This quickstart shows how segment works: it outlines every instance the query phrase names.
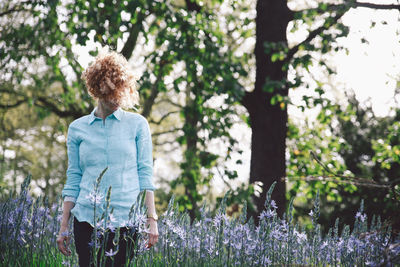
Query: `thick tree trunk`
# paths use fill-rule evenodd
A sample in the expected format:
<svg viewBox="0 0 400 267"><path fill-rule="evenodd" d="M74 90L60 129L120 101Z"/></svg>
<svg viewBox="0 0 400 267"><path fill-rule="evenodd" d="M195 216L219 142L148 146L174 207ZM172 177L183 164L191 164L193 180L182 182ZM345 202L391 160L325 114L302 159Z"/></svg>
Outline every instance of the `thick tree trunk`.
<svg viewBox="0 0 400 267"><path fill-rule="evenodd" d="M250 183L257 181L262 182L263 191L260 197L253 197L258 210L249 214L257 221L259 213L263 210L266 197L266 193L271 185L274 181L278 182L273 193L272 198L277 202L278 208L278 215L284 212L286 203L285 192L285 182L280 179L285 176L286 167L285 162L285 156L287 128L287 112L286 105L282 108L280 104L271 105L271 99L276 93L286 97L288 93L288 88L274 88L273 93L267 93L263 88L267 79L276 81L280 81L287 78L287 71L282 68L282 62L271 62L271 53L266 54L264 44L267 42L279 42L287 45L286 31L287 25L291 17L291 13L285 0L258 0L257 4L256 33L256 45L255 49L256 63L256 82L254 91L246 94L242 101L243 105L247 108L250 118L250 122L252 130Z"/></svg>
<svg viewBox="0 0 400 267"><path fill-rule="evenodd" d="M275 200L278 206L278 214L282 215L285 209L286 200L285 195L285 182L280 178L285 177L286 164L285 166L285 152L286 146L285 142L287 129L287 113L286 109L282 110L278 105L272 106L270 103L266 104L265 98L255 98L253 102L254 108L249 110L252 131L251 152L250 183L258 181L262 182L262 192L260 197L253 197L258 210L250 216L257 220L259 213L263 210L266 197L266 193L274 181L278 181L271 198Z"/></svg>
<svg viewBox="0 0 400 267"><path fill-rule="evenodd" d="M197 200L198 202L197 186L200 180L201 175L199 167L198 151L197 145L199 140L198 133L197 125L199 122L199 113L197 104L199 94L196 92L197 88L192 88L188 87L186 93L186 105L185 120L183 128L186 145L186 149L184 153L185 157L184 161L181 167L183 167L183 176L185 187L185 194L188 198L189 203L192 205L192 209L187 209L192 222L196 218L198 211ZM195 94L195 100L191 99L191 95L192 91ZM193 70L190 70L187 66L187 71L191 71L193 74Z"/></svg>

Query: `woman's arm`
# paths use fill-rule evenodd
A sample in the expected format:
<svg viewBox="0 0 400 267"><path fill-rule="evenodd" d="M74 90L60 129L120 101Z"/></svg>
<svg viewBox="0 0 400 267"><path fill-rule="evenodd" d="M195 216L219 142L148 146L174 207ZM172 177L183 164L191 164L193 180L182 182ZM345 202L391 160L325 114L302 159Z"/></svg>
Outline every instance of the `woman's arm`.
<svg viewBox="0 0 400 267"><path fill-rule="evenodd" d="M70 210L74 207L75 203L71 201L64 201L63 206L63 212L61 221L61 225L58 237L57 238L57 242L59 250L65 255L67 256L71 255L71 252L68 247L70 239L70 234L68 233L70 214L71 214Z"/></svg>
<svg viewBox="0 0 400 267"><path fill-rule="evenodd" d="M146 190L145 203L149 217L154 216L155 212L154 195L155 186L152 181L153 171L152 143L151 135L149 126L147 120L143 117L140 122L140 126L139 126L136 139L137 149L137 159L138 171L139 185L140 191ZM147 218L147 225L149 225L149 238L147 247L149 248L157 242L158 238L158 232L157 221L153 218Z"/></svg>
<svg viewBox="0 0 400 267"><path fill-rule="evenodd" d="M147 220L147 225L149 225L149 235L148 248L149 248L155 244L158 240L158 235L159 237L158 231L157 222L154 218L150 217ZM149 216L153 216L156 213L154 201L154 192L146 189L145 204L147 208L147 212Z"/></svg>
<svg viewBox="0 0 400 267"><path fill-rule="evenodd" d="M68 129L67 140L67 144L68 166L66 174L67 176L67 180L65 185L62 191L62 196L64 200L63 205L63 212L61 222L60 230L57 239L58 248L64 255L69 256L72 252L68 249L68 245L70 240L70 234L68 233L69 223L72 208L74 207L80 190L79 186L82 178L82 171L79 164L79 141L75 136L73 123L71 123Z"/></svg>
<svg viewBox="0 0 400 267"><path fill-rule="evenodd" d="M144 117L140 117L139 124L136 137L137 153L137 165L138 171L139 185L140 191L149 190L153 191L156 189L154 185L152 180L153 174L153 168L152 145L152 141L150 129L147 121Z"/></svg>
<svg viewBox="0 0 400 267"><path fill-rule="evenodd" d="M156 214L154 199L154 192L150 190L146 190L145 203L145 204L147 208L147 214L150 216L154 214Z"/></svg>
<svg viewBox="0 0 400 267"><path fill-rule="evenodd" d="M67 140L68 167L66 172L67 180L65 185L62 191L62 196L65 200L65 197L69 197L77 199L80 191L80 184L82 177L82 170L80 166L79 151L80 142L76 135L75 130L76 132L76 126L73 125L74 122L70 124L68 129Z"/></svg>

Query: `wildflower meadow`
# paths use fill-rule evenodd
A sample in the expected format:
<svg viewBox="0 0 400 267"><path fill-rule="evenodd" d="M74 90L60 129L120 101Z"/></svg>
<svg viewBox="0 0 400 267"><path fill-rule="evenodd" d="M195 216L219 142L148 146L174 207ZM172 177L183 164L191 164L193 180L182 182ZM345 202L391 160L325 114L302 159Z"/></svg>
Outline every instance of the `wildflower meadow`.
<svg viewBox="0 0 400 267"><path fill-rule="evenodd" d="M340 219L336 219L335 227L329 230L328 234L323 235L318 221L320 207L317 194L313 210L309 212L312 222L312 230L293 222L293 199L287 211L282 218L277 216L275 201L271 199L273 184L267 194L265 209L261 212L259 225L255 225L252 219L246 221L246 204L240 216L233 218L228 217L225 211L225 198L213 217L204 203L201 209L201 217L191 222L187 212L179 212L172 197L165 213L161 215L158 224L160 234L158 243L152 248L146 248L146 210L144 204L144 193L140 194L137 202L131 209L129 225L139 231L133 260L127 262L127 266L400 266L400 236L391 236L391 227L381 222L380 217L373 217L370 221L364 213L363 203L360 203L359 211L355 214L354 225L340 225ZM61 200L50 206L45 198L32 199L29 192L30 175L23 182L20 193L14 198L12 193L1 205L0 230L0 258L1 266L78 266L78 260L75 250L72 234L73 230L63 234L72 236L69 246L72 253L68 258L59 252L56 243L62 211ZM95 185L93 194L89 196L92 200L94 209L103 202L107 210L100 218L96 218L95 233L92 244L95 254L99 253L101 245L100 238L107 233L106 229L118 233L119 229L113 229L110 223L113 219L112 212L108 210L111 189L105 196L98 194ZM102 252L99 262L94 256L95 266L104 266L103 259L114 256L117 248ZM101 181L102 174L97 180L97 184Z"/></svg>

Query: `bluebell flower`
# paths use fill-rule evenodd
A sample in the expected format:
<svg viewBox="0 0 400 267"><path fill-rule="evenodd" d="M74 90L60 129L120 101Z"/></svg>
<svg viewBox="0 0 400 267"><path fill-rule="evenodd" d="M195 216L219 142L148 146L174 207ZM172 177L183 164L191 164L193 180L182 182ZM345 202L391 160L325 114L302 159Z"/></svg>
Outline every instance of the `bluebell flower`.
<svg viewBox="0 0 400 267"><path fill-rule="evenodd" d="M103 226L104 220L105 219L103 219L99 220L96 224L96 227L99 228L101 228Z"/></svg>
<svg viewBox="0 0 400 267"><path fill-rule="evenodd" d="M113 250L111 247L110 251L106 251L105 254L105 256L110 257L111 257L117 254L118 252L118 250L114 251Z"/></svg>
<svg viewBox="0 0 400 267"><path fill-rule="evenodd" d="M266 256L264 256L263 261L264 264L267 265L271 265L272 263L272 261Z"/></svg>
<svg viewBox="0 0 400 267"><path fill-rule="evenodd" d="M221 214L218 214L214 217L213 222L214 226L217 227L220 223L222 219L222 218Z"/></svg>
<svg viewBox="0 0 400 267"><path fill-rule="evenodd" d="M213 248L211 246L207 248L206 249L209 254L209 255L213 254Z"/></svg>
<svg viewBox="0 0 400 267"><path fill-rule="evenodd" d="M66 266L70 266L70 262L64 259L62 262L62 265Z"/></svg>
<svg viewBox="0 0 400 267"><path fill-rule="evenodd" d="M115 225L109 224L107 228L113 233L115 233L116 227L113 226Z"/></svg>
<svg viewBox="0 0 400 267"><path fill-rule="evenodd" d="M273 200L272 199L270 203L271 207L274 207L272 208L277 209L278 208L275 201Z"/></svg>
<svg viewBox="0 0 400 267"><path fill-rule="evenodd" d="M99 242L97 241L99 240L92 240L88 243L89 247L94 247L92 246L96 245L96 248L100 248L101 246Z"/></svg>
<svg viewBox="0 0 400 267"><path fill-rule="evenodd" d="M325 241L321 244L320 249L322 250L326 247L328 246L328 242L326 241Z"/></svg>
<svg viewBox="0 0 400 267"><path fill-rule="evenodd" d="M295 234L297 238L297 242L300 243L305 243L303 242L307 241L307 235L305 233L301 233L296 230L294 230L294 234Z"/></svg>
<svg viewBox="0 0 400 267"><path fill-rule="evenodd" d="M233 243L233 247L237 249L238 250L240 250L242 247L242 242L238 241L234 242Z"/></svg>
<svg viewBox="0 0 400 267"><path fill-rule="evenodd" d="M170 248L171 247L175 247L175 241L173 240L172 239L169 243Z"/></svg>
<svg viewBox="0 0 400 267"><path fill-rule="evenodd" d="M90 193L87 197L86 195L86 199L90 199L89 200L92 205L99 205L104 197L104 195L103 194L99 194L91 192Z"/></svg>
<svg viewBox="0 0 400 267"><path fill-rule="evenodd" d="M116 222L117 221L115 217L111 212L109 215L109 218L110 222Z"/></svg>

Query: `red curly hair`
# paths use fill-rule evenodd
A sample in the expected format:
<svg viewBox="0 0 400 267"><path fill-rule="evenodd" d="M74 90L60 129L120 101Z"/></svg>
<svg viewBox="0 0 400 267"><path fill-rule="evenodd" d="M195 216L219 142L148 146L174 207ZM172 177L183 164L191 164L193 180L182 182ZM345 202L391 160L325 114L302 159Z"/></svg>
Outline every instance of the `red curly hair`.
<svg viewBox="0 0 400 267"><path fill-rule="evenodd" d="M134 108L135 105L138 105L139 97L137 90L137 76L135 76L126 59L120 54L116 52L101 52L82 74L82 78L85 82L89 93L94 99L102 99L122 107L129 108Z"/></svg>

